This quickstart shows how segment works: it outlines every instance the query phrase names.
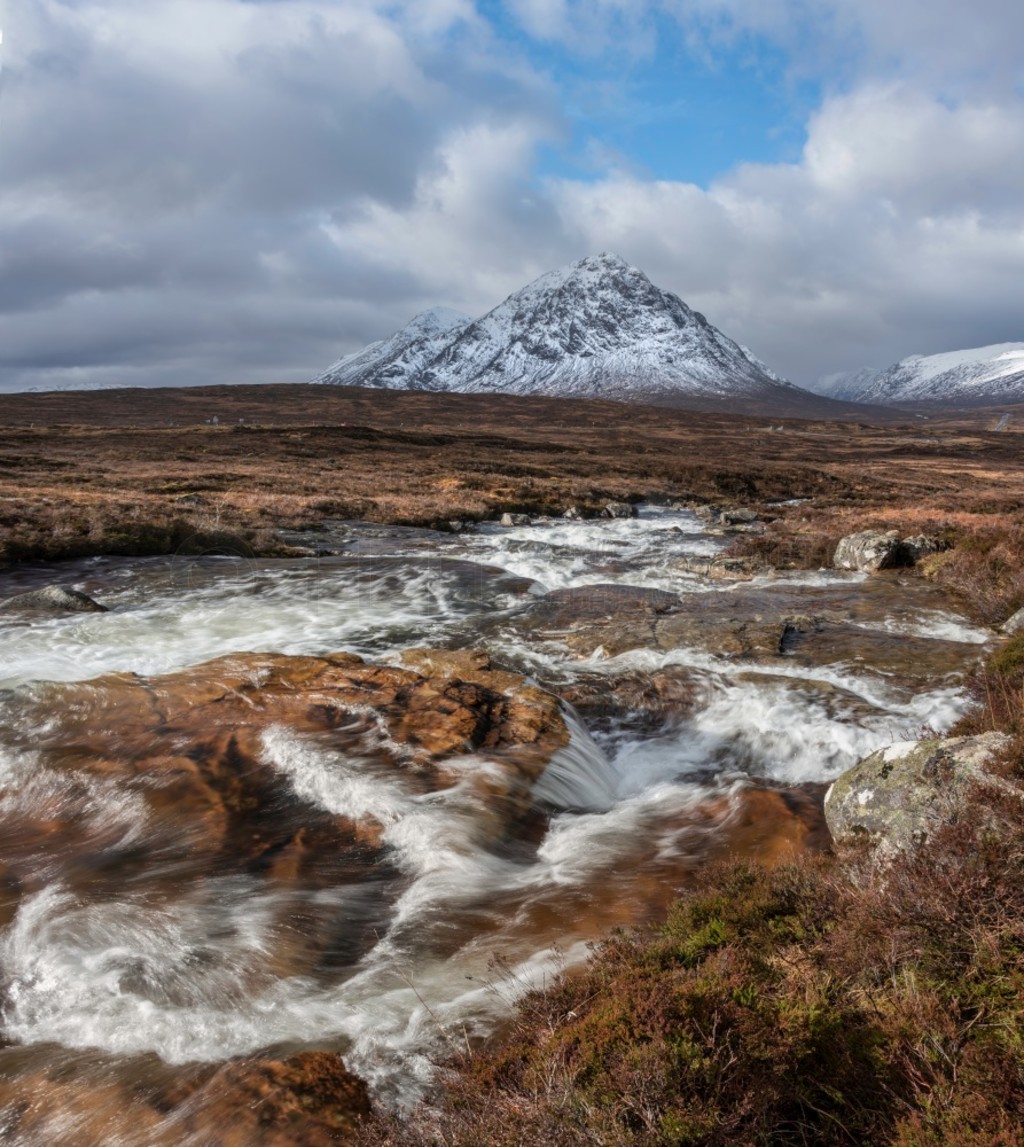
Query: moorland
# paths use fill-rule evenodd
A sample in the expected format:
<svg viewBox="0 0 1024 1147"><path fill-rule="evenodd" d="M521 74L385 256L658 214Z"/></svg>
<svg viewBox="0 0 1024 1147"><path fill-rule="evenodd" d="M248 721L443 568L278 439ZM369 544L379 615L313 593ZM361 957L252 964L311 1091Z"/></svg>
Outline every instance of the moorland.
<svg viewBox="0 0 1024 1147"><path fill-rule="evenodd" d="M990 652L965 681L973 706L953 734L1007 733L995 770L1005 786L977 793L961 817L882 870L864 849L813 850L770 868L741 857L713 864L654 925L614 934L542 990L522 994L510 969L494 966L494 989L521 998L513 1020L484 1047L450 1046L444 1087L432 1104L398 1116L379 1109L357 1129L319 1119L331 1096L291 1093L281 1127L308 1126L309 1135L266 1142L358 1141L369 1144L854 1144L1024 1144L1024 811L1017 787L1024 773L1024 637L1002 637L997 630L1024 602L1024 479L1018 411L1001 433L993 410L840 411L835 418L778 418L757 411L679 410L599 402L305 387L240 386L178 390L10 395L0 397L0 563L39 565L94 554L239 553L293 556L295 530L314 535L324 521L354 520L460 530L505 513L597 516L608 500L677 503L693 508L754 507L764 527L734 534L730 553L758 567L815 569L829 564L840 537L873 527L931 538L935 550L906 575L942 586L976 624L991 628Z"/></svg>

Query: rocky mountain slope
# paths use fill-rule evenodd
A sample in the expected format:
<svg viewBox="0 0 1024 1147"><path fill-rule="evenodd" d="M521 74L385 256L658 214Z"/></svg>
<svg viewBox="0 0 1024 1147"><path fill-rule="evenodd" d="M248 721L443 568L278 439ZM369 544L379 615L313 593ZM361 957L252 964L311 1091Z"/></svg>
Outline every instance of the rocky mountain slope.
<svg viewBox="0 0 1024 1147"><path fill-rule="evenodd" d="M1024 342L1006 343L927 356L916 355L906 358L884 370L864 370L825 377L814 387L818 393L845 400L864 403L897 404L904 402L954 402L966 405L1024 401Z"/></svg>
<svg viewBox="0 0 1024 1147"><path fill-rule="evenodd" d="M770 398L775 395L798 396L804 393L774 373L745 348L731 340L675 295L657 288L643 272L611 254L601 254L544 275L474 322L452 312L427 311L393 336L340 360L316 380L323 383L424 390L654 400L683 396Z"/></svg>

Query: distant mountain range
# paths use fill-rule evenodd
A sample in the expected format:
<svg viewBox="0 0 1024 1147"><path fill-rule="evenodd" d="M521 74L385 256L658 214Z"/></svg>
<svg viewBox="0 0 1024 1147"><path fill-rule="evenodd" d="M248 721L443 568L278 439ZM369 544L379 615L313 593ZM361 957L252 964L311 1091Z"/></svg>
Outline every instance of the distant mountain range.
<svg viewBox="0 0 1024 1147"><path fill-rule="evenodd" d="M867 369L822 377L813 388L817 393L845 401L887 405L915 402L947 402L965 405L984 405L996 403L1024 401L1024 343L1003 343L984 347L925 356L910 356L883 370Z"/></svg>
<svg viewBox="0 0 1024 1147"><path fill-rule="evenodd" d="M660 401L684 398L787 400L788 405L815 398L774 373L748 350L726 336L675 295L656 287L641 270L606 252L541 276L477 320L445 309L426 311L392 336L341 359L318 377L317 382L339 385L478 393L482 392Z"/></svg>

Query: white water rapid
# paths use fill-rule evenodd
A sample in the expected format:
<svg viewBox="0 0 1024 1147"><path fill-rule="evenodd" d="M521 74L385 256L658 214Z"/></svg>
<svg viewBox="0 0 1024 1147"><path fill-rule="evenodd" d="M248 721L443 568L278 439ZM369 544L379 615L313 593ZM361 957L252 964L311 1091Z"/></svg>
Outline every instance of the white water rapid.
<svg viewBox="0 0 1024 1147"><path fill-rule="evenodd" d="M7 573L6 595L55 581L89 592L111 611L42 620L0 612L0 879L11 892L0 938L3 1037L0 1074L32 1076L56 1062L94 1082L253 1054L332 1048L387 1101L412 1102L429 1084L438 1058L495 1030L519 992L542 981L612 926L652 918L725 839L751 786L814 792L870 750L950 725L965 709L959 678L988 640L914 577L851 575L827 571L719 583L683 569L686 558L713 555L723 543L687 512L647 507L637 519L482 528L460 535L353 527L351 549L337 557L278 561L229 558L101 559ZM201 855L180 852L148 800L147 779L77 773L60 686L112 673L151 675L183 670L228 653L325 654L342 650L387 663L411 647L483 648L496 663L563 695L571 737L533 784L519 838L495 833L486 756L471 754L447 763L448 787L426 791L413 770L386 768L369 752L344 752L280 724L262 733L262 760L296 801L315 812L373 821L384 866L359 879L321 855L316 879L274 883L255 872L220 871ZM577 590L586 623L594 586L640 589L677 600L656 640L601 619L590 641L548 605ZM712 626L689 643L673 644L677 615L731 622L811 616L805 643L756 656L721 641ZM148 1143L129 1120L109 1127L106 1143ZM58 1114L40 1124L40 1140L60 1141ZM38 717L39 697L54 699L48 718ZM116 743L117 726L96 731Z"/></svg>

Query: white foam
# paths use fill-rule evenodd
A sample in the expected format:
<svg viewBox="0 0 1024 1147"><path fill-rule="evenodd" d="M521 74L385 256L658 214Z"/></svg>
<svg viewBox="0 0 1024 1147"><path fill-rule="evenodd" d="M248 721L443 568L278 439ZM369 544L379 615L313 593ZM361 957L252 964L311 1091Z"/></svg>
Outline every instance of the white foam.
<svg viewBox="0 0 1024 1147"><path fill-rule="evenodd" d="M144 839L148 828L148 811L145 799L140 793L128 790L114 781L78 772L60 771L46 767L41 754L0 746L0 823L23 820L64 821L74 825L78 830L97 838L106 837L108 847L122 847ZM47 852L45 844L40 841L40 854Z"/></svg>
<svg viewBox="0 0 1024 1147"><path fill-rule="evenodd" d="M605 583L625 584L681 592L694 588L698 580L677 568L680 558L712 555L722 550L722 540L705 535L699 518L687 511L644 506L637 518L550 522L521 527L488 526L458 539L458 551L470 559L496 565L540 583L549 590Z"/></svg>
<svg viewBox="0 0 1024 1147"><path fill-rule="evenodd" d="M536 801L556 808L604 812L612 807L616 799L617 779L608 759L576 716L569 714L565 718L570 731L570 745L555 753L533 788L533 796Z"/></svg>

